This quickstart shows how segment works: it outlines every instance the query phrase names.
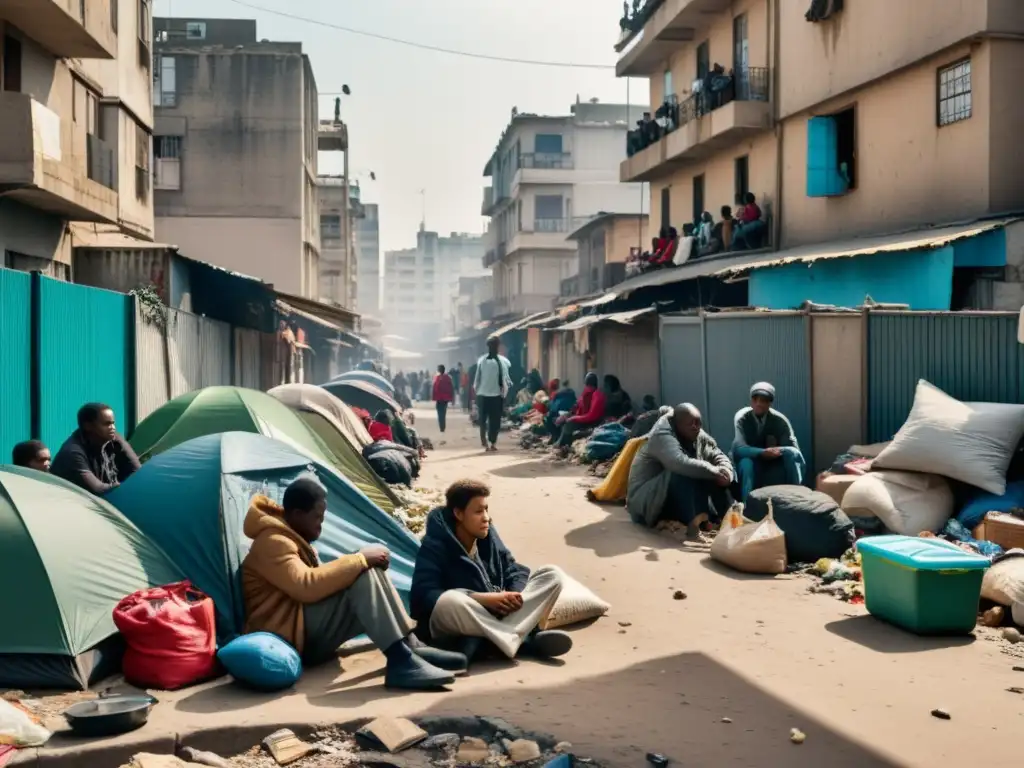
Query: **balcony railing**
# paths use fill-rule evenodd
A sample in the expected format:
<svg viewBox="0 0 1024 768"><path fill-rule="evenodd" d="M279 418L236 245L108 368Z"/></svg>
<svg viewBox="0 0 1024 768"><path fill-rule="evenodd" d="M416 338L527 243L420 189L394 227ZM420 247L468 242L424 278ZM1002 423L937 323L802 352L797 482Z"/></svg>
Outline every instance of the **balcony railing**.
<svg viewBox="0 0 1024 768"><path fill-rule="evenodd" d="M580 279L579 274L560 280L560 289L559 293L560 297L567 298L575 297L580 295L579 286L580 288Z"/></svg>
<svg viewBox="0 0 1024 768"><path fill-rule="evenodd" d="M643 0L642 4L634 3L632 13L627 5L624 15L619 21L621 37L616 47L617 52L623 50L633 38L642 31L644 26L658 8L663 4L664 0Z"/></svg>
<svg viewBox="0 0 1024 768"><path fill-rule="evenodd" d="M766 102L770 100L770 70L765 67L746 67L736 71L711 73L701 81L701 90L682 99L676 96L669 97L656 111L654 118L627 132L627 156L631 157L655 143L679 128L716 110L734 101L757 101Z"/></svg>
<svg viewBox="0 0 1024 768"><path fill-rule="evenodd" d="M519 155L518 167L522 169L573 169L573 159L571 153L563 153L528 153Z"/></svg>
<svg viewBox="0 0 1024 768"><path fill-rule="evenodd" d="M87 177L111 190L117 190L117 167L116 156L112 147L95 135L87 134Z"/></svg>
<svg viewBox="0 0 1024 768"><path fill-rule="evenodd" d="M538 218L534 220L533 232L547 233L568 232L572 219L562 218Z"/></svg>

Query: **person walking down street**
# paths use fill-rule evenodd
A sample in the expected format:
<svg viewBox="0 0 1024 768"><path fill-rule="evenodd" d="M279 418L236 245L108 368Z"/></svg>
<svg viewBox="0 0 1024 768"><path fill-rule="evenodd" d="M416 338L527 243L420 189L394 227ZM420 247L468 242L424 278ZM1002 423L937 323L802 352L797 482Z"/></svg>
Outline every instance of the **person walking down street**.
<svg viewBox="0 0 1024 768"><path fill-rule="evenodd" d="M416 624L407 613L388 573L391 553L382 545L370 545L353 554L344 554L329 563L321 563L312 544L320 537L325 518L327 493L313 477L300 477L285 489L281 506L261 494L253 497L242 530L253 543L240 568L246 615L245 632L272 632L294 646L308 667L334 660L341 644L364 633L386 657L385 684L392 688L422 690L438 688L454 682L454 673L465 671L468 662L464 655L428 647L413 634Z"/></svg>
<svg viewBox="0 0 1024 768"><path fill-rule="evenodd" d="M78 429L64 442L52 462L51 473L68 481L98 496L103 495L126 480L141 467L139 458L125 439L117 433L114 413L110 407L101 403L88 403L80 408L77 415Z"/></svg>
<svg viewBox="0 0 1024 768"><path fill-rule="evenodd" d="M498 353L499 341L498 337L492 337L487 340L487 354L479 358L473 387L475 391L478 411L481 445L490 453L497 450L496 444L504 407L504 401L513 384L510 378L510 361Z"/></svg>
<svg viewBox="0 0 1024 768"><path fill-rule="evenodd" d="M440 432L444 434L446 430L446 417L449 404L454 401L454 388L452 378L446 371L445 366L442 364L437 366L437 374L434 378L432 388L432 399L435 404Z"/></svg>

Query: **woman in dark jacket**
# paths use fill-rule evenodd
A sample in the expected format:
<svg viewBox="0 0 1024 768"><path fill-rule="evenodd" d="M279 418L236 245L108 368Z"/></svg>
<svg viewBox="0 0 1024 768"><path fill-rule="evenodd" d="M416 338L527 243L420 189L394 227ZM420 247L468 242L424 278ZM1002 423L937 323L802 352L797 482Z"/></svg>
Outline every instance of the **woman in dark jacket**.
<svg viewBox="0 0 1024 768"><path fill-rule="evenodd" d="M606 374L603 381L605 396L605 417L617 420L632 413L633 407L629 394L622 388L619 380L615 375Z"/></svg>

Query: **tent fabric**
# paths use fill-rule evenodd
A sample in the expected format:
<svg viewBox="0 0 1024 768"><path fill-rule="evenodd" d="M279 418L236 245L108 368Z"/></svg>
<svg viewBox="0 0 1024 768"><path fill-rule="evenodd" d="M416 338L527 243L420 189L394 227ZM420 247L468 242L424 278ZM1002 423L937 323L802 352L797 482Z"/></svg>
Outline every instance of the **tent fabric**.
<svg viewBox="0 0 1024 768"><path fill-rule="evenodd" d="M322 387L309 384L285 384L269 390L268 394L294 410L318 412L334 424L350 439L353 446L360 450L373 441L361 419L341 400Z"/></svg>
<svg viewBox="0 0 1024 768"><path fill-rule="evenodd" d="M322 388L307 384L290 384L273 388L268 394L277 399L293 410L312 432L316 434L330 454L331 462L337 468L375 503L387 512L392 513L401 502L362 456L362 447L373 442L362 423L345 404ZM341 420L348 420L356 423L368 442L362 443L360 436L347 429Z"/></svg>
<svg viewBox="0 0 1024 768"><path fill-rule="evenodd" d="M257 434L231 432L192 439L151 459L128 480L108 495L109 500L148 536L159 543L197 587L213 598L217 613L218 639L223 644L242 632L245 623L240 568L251 542L242 532L244 518L253 495L263 494L280 503L286 487L298 477L313 474L328 489L327 512L321 538L313 545L325 563L374 543L382 543L392 551L390 576L406 602L419 543L400 523L381 510L329 463L313 459L289 445Z"/></svg>
<svg viewBox="0 0 1024 768"><path fill-rule="evenodd" d="M321 386L351 407L363 408L373 414L381 410L390 410L397 414L402 412L402 408L395 399L372 385L361 381L348 380L344 381L335 381Z"/></svg>
<svg viewBox="0 0 1024 768"><path fill-rule="evenodd" d="M348 381L354 380L358 381L362 381L380 389L386 394L392 397L396 394L394 386L382 375L372 371L361 371L357 370L340 374L332 379L331 382Z"/></svg>
<svg viewBox="0 0 1024 768"><path fill-rule="evenodd" d="M149 587L180 581L184 575L163 551L110 504L57 477L17 467L0 466L0 574L5 587L0 590L0 616L4 617L0 634L0 687L87 687L110 664L102 663L115 644L110 642L117 634L112 618L113 609L124 596Z"/></svg>
<svg viewBox="0 0 1024 768"><path fill-rule="evenodd" d="M136 429L130 441L133 448L143 461L191 439L211 434L235 431L258 433L302 449L315 458L326 461L332 460L329 452L319 439L290 408L269 395L256 390L227 386L213 386L191 392L169 401L148 416Z"/></svg>

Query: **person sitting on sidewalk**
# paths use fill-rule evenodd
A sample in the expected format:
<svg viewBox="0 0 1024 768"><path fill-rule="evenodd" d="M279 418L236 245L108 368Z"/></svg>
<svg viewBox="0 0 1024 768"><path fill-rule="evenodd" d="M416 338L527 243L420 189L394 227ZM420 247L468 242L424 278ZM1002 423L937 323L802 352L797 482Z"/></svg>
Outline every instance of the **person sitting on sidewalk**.
<svg viewBox="0 0 1024 768"><path fill-rule="evenodd" d="M572 648L572 639L567 633L556 630L544 631L537 629L549 616L562 590L565 576L558 567L546 566L533 571L517 562L492 525L488 507L489 487L480 481L463 480L454 483L446 490L446 505L430 512L414 571L410 598L412 614L432 639L457 641L470 661L479 650L483 639L491 642L505 657L514 658L520 651L542 658L562 656Z"/></svg>
<svg viewBox="0 0 1024 768"><path fill-rule="evenodd" d="M806 474L806 462L801 452L790 421L783 413L772 408L775 398L775 387L767 382L757 382L750 389L751 405L740 409L734 417L735 436L732 448L733 460L737 466L744 503L752 490L778 484L803 485Z"/></svg>
<svg viewBox="0 0 1024 768"><path fill-rule="evenodd" d="M117 432L114 413L110 407L101 403L87 403L80 408L77 415L78 429L67 438L53 459L50 471L54 475L70 482L97 496L102 496L126 480L141 467L140 460L126 440Z"/></svg>
<svg viewBox="0 0 1024 768"><path fill-rule="evenodd" d="M375 545L322 565L312 545L321 535L326 509L326 491L313 477L301 477L287 487L281 506L261 494L253 497L242 531L253 543L242 564L242 583L245 605L247 633L264 631L278 635L297 649L307 667L330 661L343 643L364 633L383 652L387 661L385 683L388 687L415 690L432 689L453 683L453 672L463 672L467 665L466 656L425 646L412 633L416 625L407 613L387 573L391 557L386 547Z"/></svg>
<svg viewBox="0 0 1024 768"><path fill-rule="evenodd" d="M583 432L599 426L605 418L606 396L599 386L598 376L594 371L585 376L585 384L581 397L568 415L558 417L554 422L559 431L552 434L552 443L562 454L567 454L574 440L582 436Z"/></svg>
<svg viewBox="0 0 1024 768"><path fill-rule="evenodd" d="M49 449L41 440L28 440L15 445L12 451L12 465L33 469L45 473L50 473L51 463L51 453Z"/></svg>
<svg viewBox="0 0 1024 768"><path fill-rule="evenodd" d="M638 452L630 469L627 494L627 509L633 521L653 528L660 520L675 520L688 526L688 536L698 536L701 523L718 523L734 502L728 490L735 477L732 463L710 435L703 430L701 412L690 403L677 405L669 414L660 417L649 434L647 442Z"/></svg>

